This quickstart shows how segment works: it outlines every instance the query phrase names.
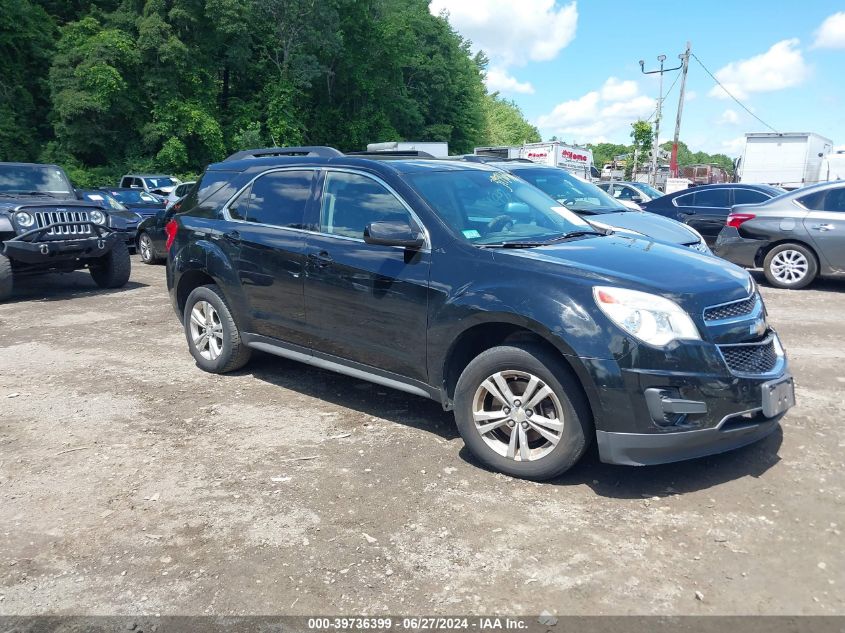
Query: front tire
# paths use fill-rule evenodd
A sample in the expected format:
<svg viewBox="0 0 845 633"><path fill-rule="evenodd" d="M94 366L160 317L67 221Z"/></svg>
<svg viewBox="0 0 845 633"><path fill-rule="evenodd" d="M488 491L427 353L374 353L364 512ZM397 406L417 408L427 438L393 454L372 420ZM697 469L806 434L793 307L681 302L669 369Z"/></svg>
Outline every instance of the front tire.
<svg viewBox="0 0 845 633"><path fill-rule="evenodd" d="M10 259L1 253L0 256L0 302L11 297L13 290L13 273Z"/></svg>
<svg viewBox="0 0 845 633"><path fill-rule="evenodd" d="M775 247L765 256L763 268L766 278L772 286L784 289L798 289L806 287L816 278L818 271L818 262L813 252L805 246L795 243L785 243Z"/></svg>
<svg viewBox="0 0 845 633"><path fill-rule="evenodd" d="M594 435L589 407L579 384L571 372L556 355L539 345L515 344L488 349L470 362L459 378L455 393L454 410L458 429L468 449L489 468L517 477L534 480L546 480L559 476L569 469L582 457Z"/></svg>
<svg viewBox="0 0 845 633"><path fill-rule="evenodd" d="M146 232L142 232L138 237L138 250L141 259L144 264L152 265L162 262L161 258L157 255L151 238Z"/></svg>
<svg viewBox="0 0 845 633"><path fill-rule="evenodd" d="M245 345L241 339L240 333L220 288L216 285L211 284L194 289L187 298L183 315L183 322L189 349L198 366L206 372L221 374L241 369L250 359L251 349Z"/></svg>
<svg viewBox="0 0 845 633"><path fill-rule="evenodd" d="M90 264L90 274L97 285L102 288L113 289L125 286L128 282L131 272L131 261L128 249L124 241L118 241L106 255L98 258Z"/></svg>

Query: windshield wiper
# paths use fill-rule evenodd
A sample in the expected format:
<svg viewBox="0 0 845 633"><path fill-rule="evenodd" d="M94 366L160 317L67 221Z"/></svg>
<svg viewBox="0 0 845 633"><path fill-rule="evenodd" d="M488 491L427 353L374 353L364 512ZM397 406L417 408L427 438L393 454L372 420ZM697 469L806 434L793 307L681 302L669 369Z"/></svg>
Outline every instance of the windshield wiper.
<svg viewBox="0 0 845 633"><path fill-rule="evenodd" d="M566 240L589 235L596 235L603 236L607 234L596 230L585 229L587 230L578 230L569 232L542 242L542 244L549 244L564 241Z"/></svg>
<svg viewBox="0 0 845 633"><path fill-rule="evenodd" d="M21 191L16 190L12 191L1 192L5 195L9 195L25 197L43 196L48 197L55 198L56 196L52 193L40 191Z"/></svg>
<svg viewBox="0 0 845 633"><path fill-rule="evenodd" d="M607 234L593 230L578 230L562 234L546 240L538 241L514 241L497 243L481 244L476 244L476 246L486 248L530 248L543 246L571 239L588 235L594 235L603 236Z"/></svg>

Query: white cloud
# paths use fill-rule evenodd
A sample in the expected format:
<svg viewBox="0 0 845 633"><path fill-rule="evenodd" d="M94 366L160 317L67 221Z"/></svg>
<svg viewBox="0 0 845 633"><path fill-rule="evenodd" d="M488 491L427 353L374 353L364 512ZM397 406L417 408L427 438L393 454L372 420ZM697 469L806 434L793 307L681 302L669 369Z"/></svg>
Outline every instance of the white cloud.
<svg viewBox="0 0 845 633"><path fill-rule="evenodd" d="M730 109L726 109L722 114L717 123L721 125L736 125L739 121L739 116L736 111Z"/></svg>
<svg viewBox="0 0 845 633"><path fill-rule="evenodd" d="M504 69L499 67L491 66L486 73L486 84L489 91L492 92L531 94L535 92L533 85L529 82L520 82Z"/></svg>
<svg viewBox="0 0 845 633"><path fill-rule="evenodd" d="M448 13L449 22L459 33L471 41L474 51L483 51L492 62L488 74L488 85L491 90L497 89L503 92L533 92L533 87L509 75L509 69L522 66L533 61L551 61L575 38L578 16L576 1L559 7L554 0L432 0L428 7L432 14L437 15L444 11Z"/></svg>
<svg viewBox="0 0 845 633"><path fill-rule="evenodd" d="M839 12L827 17L815 33L814 48L845 48L845 12Z"/></svg>
<svg viewBox="0 0 845 633"><path fill-rule="evenodd" d="M716 71L715 76L736 98L743 99L754 93L774 91L800 85L809 74L809 67L805 62L797 39L788 39L776 43L766 52L747 59L733 62ZM718 86L714 86L709 93L713 97L726 99L730 97Z"/></svg>
<svg viewBox="0 0 845 633"><path fill-rule="evenodd" d="M639 94L639 85L634 81L621 82L615 78L609 78L599 90L591 91L578 98L559 103L550 113L538 117L536 124L549 135L555 134L579 142L602 142L611 137L627 137L630 130L630 124L639 119L646 119L654 112L655 100L647 96Z"/></svg>
<svg viewBox="0 0 845 633"><path fill-rule="evenodd" d="M621 81L615 77L610 77L604 84L601 90L601 96L603 100L612 101L633 98L638 92L639 88L636 82L631 80Z"/></svg>

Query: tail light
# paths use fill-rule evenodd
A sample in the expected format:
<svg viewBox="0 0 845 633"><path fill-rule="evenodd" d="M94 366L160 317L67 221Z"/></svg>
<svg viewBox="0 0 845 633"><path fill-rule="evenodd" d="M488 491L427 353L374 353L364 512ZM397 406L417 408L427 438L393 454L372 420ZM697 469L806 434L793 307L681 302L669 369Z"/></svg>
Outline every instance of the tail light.
<svg viewBox="0 0 845 633"><path fill-rule="evenodd" d="M178 229L178 225L175 220L171 220L165 225L166 239L166 249L168 253L175 239Z"/></svg>
<svg viewBox="0 0 845 633"><path fill-rule="evenodd" d="M756 217L754 214L744 213L731 213L727 218L726 225L729 227L738 228L745 222L753 219Z"/></svg>

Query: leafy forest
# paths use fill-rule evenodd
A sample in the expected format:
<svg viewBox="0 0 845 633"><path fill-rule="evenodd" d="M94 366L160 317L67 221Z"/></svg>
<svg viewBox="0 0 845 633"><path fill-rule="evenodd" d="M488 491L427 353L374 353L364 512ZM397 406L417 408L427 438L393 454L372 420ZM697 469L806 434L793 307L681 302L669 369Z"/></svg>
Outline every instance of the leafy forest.
<svg viewBox="0 0 845 633"><path fill-rule="evenodd" d="M526 121L515 104L484 89L485 59L452 29L445 18L430 15L427 0L0 0L0 160L57 162L65 167L78 187L111 183L128 171L162 171L184 176L196 174L207 164L239 149L272 145L328 144L345 150L363 149L368 142L406 139L447 141L452 152L471 152L476 145L511 144L541 140L537 129Z"/></svg>

